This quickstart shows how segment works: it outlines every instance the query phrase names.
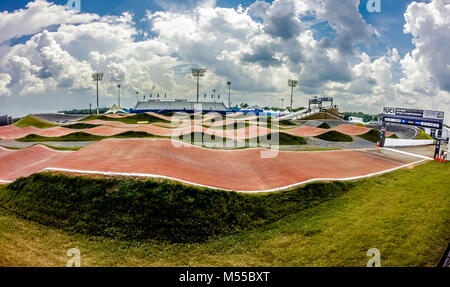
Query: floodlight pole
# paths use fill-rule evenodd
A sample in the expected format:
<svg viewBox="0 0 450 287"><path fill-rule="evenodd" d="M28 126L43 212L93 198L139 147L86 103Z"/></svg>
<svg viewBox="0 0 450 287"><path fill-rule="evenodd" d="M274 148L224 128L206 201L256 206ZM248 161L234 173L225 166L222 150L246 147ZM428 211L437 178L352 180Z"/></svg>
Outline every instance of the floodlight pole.
<svg viewBox="0 0 450 287"><path fill-rule="evenodd" d="M103 78L103 73L96 73L92 74L92 77L95 82L96 80L97 88L97 115L99 115L99 80L100 82Z"/></svg>
<svg viewBox="0 0 450 287"><path fill-rule="evenodd" d="M121 85L119 84L117 85L118 89L118 105L120 109L120 91Z"/></svg>
<svg viewBox="0 0 450 287"><path fill-rule="evenodd" d="M200 76L198 74L197 76L197 104L199 101L199 80Z"/></svg>
<svg viewBox="0 0 450 287"><path fill-rule="evenodd" d="M97 115L99 115L99 82L98 77L96 82L97 84Z"/></svg>
<svg viewBox="0 0 450 287"><path fill-rule="evenodd" d="M201 68L193 68L192 71L192 75L197 78L197 104L199 101L199 81L200 77L203 77L206 71L206 69Z"/></svg>
<svg viewBox="0 0 450 287"><path fill-rule="evenodd" d="M294 87L296 87L298 82L294 80L288 80L288 84L291 88L291 112L293 109L293 91Z"/></svg>
<svg viewBox="0 0 450 287"><path fill-rule="evenodd" d="M231 108L231 81L228 81L227 83L229 90L228 105L229 108Z"/></svg>

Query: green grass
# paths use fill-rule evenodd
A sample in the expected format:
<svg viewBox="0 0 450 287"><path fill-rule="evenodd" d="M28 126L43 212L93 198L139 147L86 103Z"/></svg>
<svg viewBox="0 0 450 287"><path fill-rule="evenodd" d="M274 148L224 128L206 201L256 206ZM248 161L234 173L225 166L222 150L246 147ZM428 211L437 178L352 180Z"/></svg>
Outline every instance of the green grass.
<svg viewBox="0 0 450 287"><path fill-rule="evenodd" d="M267 144L284 146L291 145L305 145L307 144L307 140L303 137L298 136L294 136L286 133L281 132L279 133L272 133L265 136L256 137L256 138L249 139L245 140L246 146L250 146L250 143L258 143L259 145L264 146Z"/></svg>
<svg viewBox="0 0 450 287"><path fill-rule="evenodd" d="M322 124L317 127L318 128L327 129L331 129L331 126L324 122Z"/></svg>
<svg viewBox="0 0 450 287"><path fill-rule="evenodd" d="M418 136L415 138L418 140L432 140L434 139L422 130L420 130L420 132Z"/></svg>
<svg viewBox="0 0 450 287"><path fill-rule="evenodd" d="M47 137L39 135L33 134L27 136L19 139L16 139L16 141L23 142L47 142L51 141L56 142L79 141L99 141L106 138L106 137L94 135L88 133L82 132L77 132L58 137Z"/></svg>
<svg viewBox="0 0 450 287"><path fill-rule="evenodd" d="M168 138L170 137L159 136L145 132L141 131L129 131L121 133L120 134L108 137L106 138Z"/></svg>
<svg viewBox="0 0 450 287"><path fill-rule="evenodd" d="M113 118L103 115L92 115L88 117L83 119L82 121L98 120L107 121L118 121L127 124L136 124L139 122L143 122L154 123L156 122L169 123L171 122L166 120L144 113L140 113L142 114L138 114L131 116L120 118Z"/></svg>
<svg viewBox="0 0 450 287"><path fill-rule="evenodd" d="M14 125L21 128L25 127L29 127L31 126L42 129L43 129L55 127L59 126L50 122L36 117L31 115L29 115L25 117L14 123Z"/></svg>
<svg viewBox="0 0 450 287"><path fill-rule="evenodd" d="M339 142L352 142L353 140L351 136L335 131L329 131L325 133L317 136L315 137L326 141Z"/></svg>
<svg viewBox="0 0 450 287"><path fill-rule="evenodd" d="M89 141L98 141L109 138L170 138L168 137L158 136L146 132L138 131L128 131L116 135L110 136L103 136L93 135L88 133L82 132L77 132L62 136L58 137L47 137L34 134L29 135L23 138L17 139L15 141L24 142L66 142Z"/></svg>
<svg viewBox="0 0 450 287"><path fill-rule="evenodd" d="M304 137L296 136L291 135L286 133L278 133L279 141L279 145L306 145L307 143L306 139Z"/></svg>
<svg viewBox="0 0 450 287"><path fill-rule="evenodd" d="M65 231L26 220L0 207L0 266L65 266L68 259L66 252L71 248L80 248L82 266L297 266L347 266L364 267L369 259L365 254L369 248L378 248L381 252L381 264L385 267L393 266L432 267L437 265L450 239L450 198L448 194L450 182L441 179L450 178L450 166L434 162L356 182L346 193L316 206L294 213L272 223L246 231L212 238L203 243L171 243L155 240L126 240L84 235ZM4 192L5 186L0 186L0 194Z"/></svg>
<svg viewBox="0 0 450 287"><path fill-rule="evenodd" d="M141 131L128 131L117 135L109 136L98 136L83 132L77 132L58 137L49 137L33 134L15 140L21 142L65 142L88 141L98 141L109 138L165 138L169 139L172 137L166 136L160 136ZM208 134L192 132L192 133L179 136L179 140L194 144L196 139L201 139L201 140L206 148L212 144L225 144L228 139ZM268 140L273 139L270 137L278 136L280 145L306 145L306 139L302 137L294 136L284 133L274 133L267 136ZM254 139L252 141L260 143L262 138L266 138L265 136ZM245 140L247 148L248 144L251 140ZM233 146L237 146L237 142L234 142Z"/></svg>
<svg viewBox="0 0 450 287"><path fill-rule="evenodd" d="M357 136L371 142L376 143L380 140L381 134L380 132L374 129L373 129L368 132L364 134Z"/></svg>
<svg viewBox="0 0 450 287"><path fill-rule="evenodd" d="M399 137L395 134L390 135L388 138L395 139L399 139Z"/></svg>
<svg viewBox="0 0 450 287"><path fill-rule="evenodd" d="M297 124L289 120L282 120L278 122L280 123L279 124L287 126L297 126Z"/></svg>
<svg viewBox="0 0 450 287"><path fill-rule="evenodd" d="M230 234L262 226L291 214L320 204L344 193L351 187L353 183L314 183L290 191L260 195L253 195L188 186L166 181L113 179L100 178L94 179L87 177L45 173L40 173L27 178L22 178L10 184L0 195L0 205L28 219L74 232L117 238L142 239L153 238L178 242L198 242L220 234Z"/></svg>
<svg viewBox="0 0 450 287"><path fill-rule="evenodd" d="M236 123L238 122L220 126L215 126L203 125L203 127L215 129L222 130L237 130L242 128L246 128L250 127L250 124L248 122Z"/></svg>
<svg viewBox="0 0 450 287"><path fill-rule="evenodd" d="M94 128L99 126L101 125L97 125L82 123L77 123L68 125L63 126L66 128L73 129L79 129L79 130L83 129L87 129Z"/></svg>
<svg viewBox="0 0 450 287"><path fill-rule="evenodd" d="M353 125L361 127L365 127L365 125L361 123L353 123Z"/></svg>
<svg viewBox="0 0 450 287"><path fill-rule="evenodd" d="M10 150L20 150L23 148L17 147L5 146L1 145L2 148Z"/></svg>
<svg viewBox="0 0 450 287"><path fill-rule="evenodd" d="M51 149L59 151L77 151L83 148L83 146L77 147L60 147L44 144L43 145Z"/></svg>

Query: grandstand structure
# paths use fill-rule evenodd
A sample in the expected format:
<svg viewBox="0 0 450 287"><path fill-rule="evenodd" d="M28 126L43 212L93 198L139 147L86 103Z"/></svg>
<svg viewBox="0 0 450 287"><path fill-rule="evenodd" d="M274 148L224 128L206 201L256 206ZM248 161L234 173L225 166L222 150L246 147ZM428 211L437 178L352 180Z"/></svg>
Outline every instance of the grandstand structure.
<svg viewBox="0 0 450 287"><path fill-rule="evenodd" d="M205 101L201 102L189 101L185 99L165 100L154 99L150 99L146 101L140 101L129 111L132 113L139 113L152 112L160 114L168 113L173 112L182 112L193 113L201 109L202 111L209 112L216 112L224 114L229 110L227 108L223 102L207 102Z"/></svg>
<svg viewBox="0 0 450 287"><path fill-rule="evenodd" d="M7 115L3 115L5 116L0 116L0 126L3 126L12 124L12 117L11 117Z"/></svg>

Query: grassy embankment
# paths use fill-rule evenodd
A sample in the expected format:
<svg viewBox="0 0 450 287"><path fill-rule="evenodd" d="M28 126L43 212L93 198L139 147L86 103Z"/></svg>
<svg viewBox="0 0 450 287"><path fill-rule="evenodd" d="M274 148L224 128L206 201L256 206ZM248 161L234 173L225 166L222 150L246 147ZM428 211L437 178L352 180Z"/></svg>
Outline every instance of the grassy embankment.
<svg viewBox="0 0 450 287"><path fill-rule="evenodd" d="M357 136L371 142L376 143L380 140L381 136L381 133L378 131L374 129L373 129L368 132L364 134Z"/></svg>
<svg viewBox="0 0 450 287"><path fill-rule="evenodd" d="M338 142L353 142L353 140L351 136L341 133L337 131L329 131L327 132L322 134L314 137L327 141Z"/></svg>
<svg viewBox="0 0 450 287"><path fill-rule="evenodd" d="M399 137L395 134L390 135L388 138L395 139L399 139Z"/></svg>
<svg viewBox="0 0 450 287"><path fill-rule="evenodd" d="M20 128L33 126L37 128L44 129L51 128L59 126L55 124L50 122L36 117L31 115L28 115L15 123L13 124L17 127L21 127Z"/></svg>
<svg viewBox="0 0 450 287"><path fill-rule="evenodd" d="M63 142L86 141L98 141L109 138L165 138L169 139L172 137L160 136L140 131L128 131L126 132L112 136L100 136L82 132L78 132L58 137L49 137L33 134L27 136L16 140L22 142ZM198 133L192 132L192 133L179 136L179 139L185 142L194 143L199 139L205 146L209 146L211 144L226 144L227 139L205 133ZM274 133L267 136L268 141L273 137L278 137L280 145L302 145L306 144L306 138L294 136L284 133ZM249 142L256 142L261 143L266 136L246 140L245 142L247 147ZM239 146L236 142L233 146Z"/></svg>
<svg viewBox="0 0 450 287"><path fill-rule="evenodd" d="M432 140L434 139L422 130L419 131L421 132L417 135L416 139L419 140Z"/></svg>
<svg viewBox="0 0 450 287"><path fill-rule="evenodd" d="M317 127L318 128L327 129L331 129L331 126L324 122L322 124Z"/></svg>
<svg viewBox="0 0 450 287"><path fill-rule="evenodd" d="M100 126L100 125L89 124L81 122L77 123L63 126L66 128L74 129L78 130L94 128Z"/></svg>
<svg viewBox="0 0 450 287"><path fill-rule="evenodd" d="M140 239L153 238L177 242L199 242L216 235L233 233L261 226L296 212L319 204L344 193L351 187L353 183L315 183L289 191L264 195L251 195L225 191L217 191L204 188L199 188L166 181L123 180L62 175L47 173L40 173L27 178L22 178L11 184L0 194L0 204L10 210L24 217L44 224L62 228L69 231L115 238Z"/></svg>
<svg viewBox="0 0 450 287"><path fill-rule="evenodd" d="M169 123L171 122L145 113L141 113L143 114L138 114L131 116L120 118L113 118L103 115L92 115L87 117L82 120L83 122L92 120L113 121L118 121L127 124L137 124L140 122L145 122L152 123L156 122Z"/></svg>
<svg viewBox="0 0 450 287"><path fill-rule="evenodd" d="M68 259L65 254L69 248L80 248L82 266L356 266L363 267L369 258L365 256L368 249L377 247L381 252L381 266L436 266L450 239L450 198L448 194L450 182L442 179L450 178L450 166L432 162L423 165L356 182L345 192L338 196L332 195L330 200L321 200L306 209L298 208L304 204L302 193L287 193L286 201L281 200L283 193L273 196L273 213L287 215L271 223L263 222L244 231L233 230L232 234L214 236L206 241L197 243L173 243L152 239L138 240L86 235L65 231L26 220L4 209L0 209L0 266L65 266ZM92 225L99 221L107 223L121 218L126 221L129 213L135 214L138 210L126 209L132 206L143 206L151 202L159 204L153 207L162 212L157 218L164 217L173 222L175 216L161 206L174 208L177 216L188 214L179 218L180 227L200 223L190 220L208 211L215 210L210 218L199 217L211 223L225 222L227 228L232 227L231 223L253 216L247 213L248 203L241 206L223 198L236 199L240 196L219 192L217 198L215 191L192 191L175 189L159 189L155 183L119 183L122 189L109 189L105 192L95 184L89 187L80 184L84 181L72 179L73 188L65 181L58 182L54 177L48 187L41 183L28 180L20 180L11 191L5 190L6 186L0 187L0 194L11 196L8 206L17 205L18 212L28 212L32 217L49 211L47 219L66 226L71 221L63 221L57 217L72 214L88 223L89 216L100 217ZM107 208L110 203L117 203L110 207L117 211L117 217L111 215ZM194 230L208 229L210 225L203 223ZM90 209L106 207L106 214ZM132 185L148 186L144 189L137 189ZM82 198L80 207L72 204ZM146 217L153 212L150 204ZM206 210L195 210L206 205ZM39 188L38 194L33 194L35 188ZM88 201L93 195L96 200ZM295 195L292 202L289 195ZM62 203L63 194L67 196ZM40 201L47 204L38 205ZM180 211L176 207L180 203Z"/></svg>

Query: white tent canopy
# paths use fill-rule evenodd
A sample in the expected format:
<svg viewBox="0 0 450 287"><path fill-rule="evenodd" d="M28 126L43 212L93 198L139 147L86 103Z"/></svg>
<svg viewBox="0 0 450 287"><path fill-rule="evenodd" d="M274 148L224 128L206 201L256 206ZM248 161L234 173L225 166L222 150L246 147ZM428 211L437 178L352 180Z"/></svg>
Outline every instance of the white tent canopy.
<svg viewBox="0 0 450 287"><path fill-rule="evenodd" d="M115 104L104 114L125 114L126 112Z"/></svg>

